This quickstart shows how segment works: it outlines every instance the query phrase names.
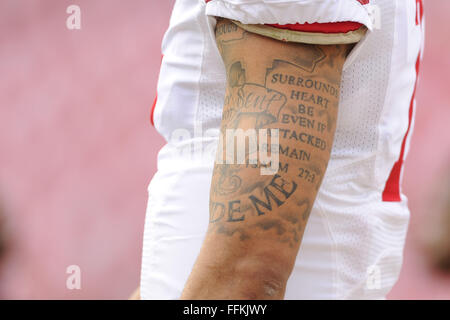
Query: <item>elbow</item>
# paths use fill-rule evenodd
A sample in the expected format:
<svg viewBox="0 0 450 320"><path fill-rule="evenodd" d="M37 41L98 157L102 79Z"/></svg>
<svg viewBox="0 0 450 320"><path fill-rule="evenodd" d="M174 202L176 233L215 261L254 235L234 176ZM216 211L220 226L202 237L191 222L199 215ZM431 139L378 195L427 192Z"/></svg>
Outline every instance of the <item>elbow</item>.
<svg viewBox="0 0 450 320"><path fill-rule="evenodd" d="M287 282L291 272L291 261L286 259L283 255L275 252L266 252L263 254L251 254L237 258L229 262L227 269L229 273L230 284L234 292L240 292L239 299L258 300L276 300L284 298L285 291Z"/></svg>

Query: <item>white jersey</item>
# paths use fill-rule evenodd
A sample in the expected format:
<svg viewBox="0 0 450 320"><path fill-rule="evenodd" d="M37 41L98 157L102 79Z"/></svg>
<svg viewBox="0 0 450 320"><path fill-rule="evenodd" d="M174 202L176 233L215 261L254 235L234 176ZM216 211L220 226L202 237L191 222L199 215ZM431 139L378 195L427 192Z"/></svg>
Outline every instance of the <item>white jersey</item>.
<svg viewBox="0 0 450 320"><path fill-rule="evenodd" d="M216 148L218 141L226 83L225 70L215 43L214 30L217 16L233 19L244 24L266 24L325 23L346 21L362 23L370 30L352 51L345 64L342 79L338 119L334 143L328 167L309 219L293 271L287 285L285 299L383 299L394 285L399 275L409 217L406 197L400 191L402 164L407 152L413 124L415 87L422 41L422 0L362 0L185 0L177 0L162 47L163 58L158 85L158 100L152 112L152 120L157 130L168 142L158 154L158 169L149 186L149 197L145 227L141 279L141 295L143 299L178 299L200 249L209 221L209 194Z"/></svg>

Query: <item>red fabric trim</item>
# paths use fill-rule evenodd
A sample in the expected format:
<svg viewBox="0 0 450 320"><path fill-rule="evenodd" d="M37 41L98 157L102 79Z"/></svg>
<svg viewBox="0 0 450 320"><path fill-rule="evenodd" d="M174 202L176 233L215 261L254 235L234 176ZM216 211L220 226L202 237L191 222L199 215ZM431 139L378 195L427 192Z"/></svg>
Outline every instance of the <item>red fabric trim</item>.
<svg viewBox="0 0 450 320"><path fill-rule="evenodd" d="M158 96L157 92L156 92L154 101L152 107L151 106L150 121L151 125L154 126L154 112L157 101L157 96Z"/></svg>
<svg viewBox="0 0 450 320"><path fill-rule="evenodd" d="M150 115L150 122L153 127L154 125L154 112L157 101L158 95L157 91L156 89L155 98L153 104L151 108ZM164 55L161 55L161 60L160 64L162 64L162 60Z"/></svg>
<svg viewBox="0 0 450 320"><path fill-rule="evenodd" d="M401 201L400 190L400 183L401 171L403 166L404 160L404 155L407 138L409 134L411 128L413 112L415 96L416 94L417 81L419 72L420 64L420 52L416 64L416 82L410 104L409 111L409 120L408 127L402 142L400 155L399 158L392 168L390 175L386 183L385 188L382 194L382 201L389 201L393 202L397 201Z"/></svg>
<svg viewBox="0 0 450 320"><path fill-rule="evenodd" d="M356 0L363 5L369 4L370 0ZM212 0L205 0L206 3L210 2Z"/></svg>
<svg viewBox="0 0 450 320"><path fill-rule="evenodd" d="M355 22L348 21L346 22L322 23L316 23L308 24L310 23L300 24L289 24L283 25L273 24L269 24L269 26L282 29L286 29L294 31L299 31L317 33L346 33L352 31L358 30L362 25L362 24Z"/></svg>
<svg viewBox="0 0 450 320"><path fill-rule="evenodd" d="M422 23L423 19L423 10L424 12L423 5L423 1L421 0L416 0L416 25L420 25Z"/></svg>
<svg viewBox="0 0 450 320"><path fill-rule="evenodd" d="M325 33L344 33L357 30L362 26L362 24L355 22L348 21L346 22L322 23L317 23L307 24L309 23L301 24L288 24L284 25L274 24L268 24L268 25L276 28L285 29L296 31L310 32ZM356 0L363 5L369 4L369 0ZM206 4L212 0L205 0ZM415 0L420 1L422 0Z"/></svg>
<svg viewBox="0 0 450 320"><path fill-rule="evenodd" d="M392 169L389 177L386 183L385 188L382 194L382 201L401 201L400 188L400 183L401 171L403 166L404 160L404 155L407 138L411 128L412 117L413 113L414 101L416 93L417 82L420 66L420 56L421 56L420 52L416 62L416 82L411 100L409 111L409 122L408 127L402 142L401 150L400 155L398 161L394 165ZM423 6L423 0L416 0L416 25L422 25L424 11Z"/></svg>

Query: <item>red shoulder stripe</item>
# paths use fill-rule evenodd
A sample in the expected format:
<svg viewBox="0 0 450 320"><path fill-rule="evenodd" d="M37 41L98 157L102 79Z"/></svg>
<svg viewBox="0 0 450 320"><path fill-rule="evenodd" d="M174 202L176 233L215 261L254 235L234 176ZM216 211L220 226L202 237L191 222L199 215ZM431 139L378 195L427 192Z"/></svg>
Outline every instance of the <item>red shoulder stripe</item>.
<svg viewBox="0 0 450 320"><path fill-rule="evenodd" d="M404 156L406 144L407 139L411 129L415 97L417 88L417 83L419 74L421 53L420 51L417 58L415 69L416 69L416 81L410 103L409 112L408 116L409 118L407 130L404 136L401 147L400 154L398 159L395 163L386 182L385 187L382 194L382 201L401 201L400 183L402 170L404 161ZM416 0L416 24L419 25L422 23L423 15L423 0Z"/></svg>

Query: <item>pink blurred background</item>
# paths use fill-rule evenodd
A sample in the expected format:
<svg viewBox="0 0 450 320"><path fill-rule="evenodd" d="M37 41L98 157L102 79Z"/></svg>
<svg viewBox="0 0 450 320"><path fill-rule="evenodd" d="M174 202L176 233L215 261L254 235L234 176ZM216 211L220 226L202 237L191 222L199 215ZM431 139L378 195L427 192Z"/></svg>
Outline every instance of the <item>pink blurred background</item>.
<svg viewBox="0 0 450 320"><path fill-rule="evenodd" d="M143 229L147 196L147 186L156 169L156 154L164 142L149 123L150 107L153 101L161 56L160 45L174 1L160 0L107 0L47 1L1 0L0 6L0 210L6 219L8 249L0 266L0 299L125 299L138 286L139 280ZM442 173L450 159L450 92L449 87L450 61L447 56L450 50L449 0L426 1L427 40L419 87L415 129L404 176L403 190L409 198L412 215L401 276L389 299L450 299L450 275L438 272L431 268L422 247L422 239L431 215L433 194L441 180L450 178ZM82 290L67 290L66 285L66 267L74 264L81 267ZM81 7L81 30L67 30L66 25L66 7L74 3Z"/></svg>

